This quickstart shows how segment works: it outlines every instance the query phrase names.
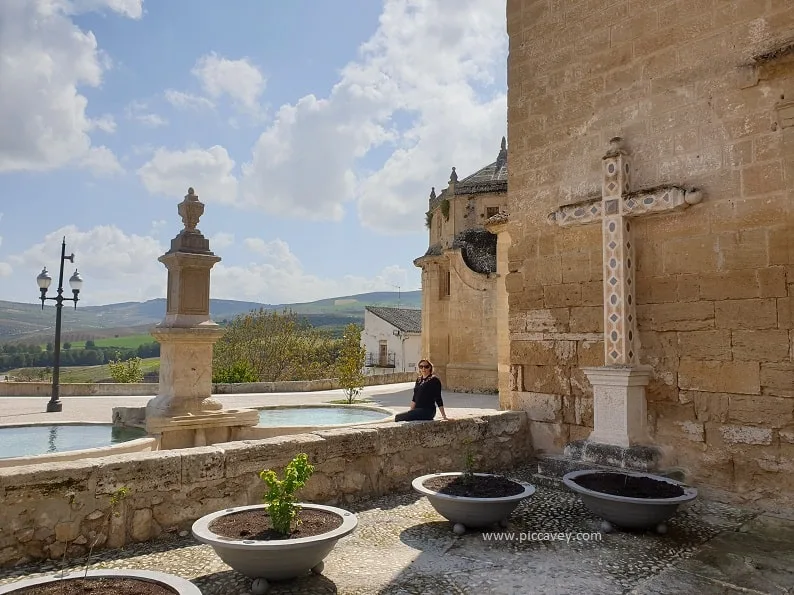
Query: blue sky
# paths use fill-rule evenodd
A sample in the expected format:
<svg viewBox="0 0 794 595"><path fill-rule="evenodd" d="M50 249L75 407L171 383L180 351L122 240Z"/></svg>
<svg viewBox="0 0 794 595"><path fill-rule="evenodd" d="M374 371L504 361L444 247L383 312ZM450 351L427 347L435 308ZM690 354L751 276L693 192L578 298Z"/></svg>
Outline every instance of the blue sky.
<svg viewBox="0 0 794 595"><path fill-rule="evenodd" d="M4 123L0 136L0 299L33 302L37 296L35 277L43 265L55 270L63 234L86 281L83 298L92 304L163 297L166 271L156 260L182 226L175 207L192 185L207 208L199 226L223 260L213 271L212 297L275 303L305 301L367 291L419 289L421 275L411 262L428 247L424 218L430 186L444 187L452 164L464 175L494 160L506 127L504 0L292 0L288 2L193 0L4 0L0 4L0 117Z"/></svg>

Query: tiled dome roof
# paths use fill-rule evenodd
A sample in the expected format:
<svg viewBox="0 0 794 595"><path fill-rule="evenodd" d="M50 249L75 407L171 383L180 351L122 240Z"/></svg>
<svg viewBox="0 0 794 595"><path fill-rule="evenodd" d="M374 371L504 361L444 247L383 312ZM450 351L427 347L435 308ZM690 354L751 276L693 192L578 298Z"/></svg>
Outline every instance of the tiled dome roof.
<svg viewBox="0 0 794 595"><path fill-rule="evenodd" d="M502 137L501 147L496 161L484 167L478 171L459 181L454 167L452 173L451 180L455 180L455 195L463 195L507 191L507 157L506 138ZM434 210L446 195L446 189L436 196L434 189L431 194L429 210Z"/></svg>

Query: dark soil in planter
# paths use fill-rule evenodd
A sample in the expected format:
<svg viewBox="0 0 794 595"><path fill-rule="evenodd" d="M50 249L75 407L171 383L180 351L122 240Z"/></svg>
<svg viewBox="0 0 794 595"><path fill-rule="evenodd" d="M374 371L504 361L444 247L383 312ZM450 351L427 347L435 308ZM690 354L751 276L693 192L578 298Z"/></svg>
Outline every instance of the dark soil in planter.
<svg viewBox="0 0 794 595"><path fill-rule="evenodd" d="M93 578L83 579L71 579L23 588L18 591L14 591L14 595L178 595L177 591L158 583L136 578L113 577Z"/></svg>
<svg viewBox="0 0 794 595"><path fill-rule="evenodd" d="M525 490L524 486L501 476L479 476L475 475L468 478L461 476L445 476L428 479L422 484L427 488L446 495L480 498L498 498L521 494Z"/></svg>
<svg viewBox="0 0 794 595"><path fill-rule="evenodd" d="M217 535L231 539L240 540L277 540L302 538L320 535L331 531L342 525L343 520L339 515L324 511L309 509L301 509L298 513L297 517L300 521L288 536L274 531L269 515L262 510L251 510L234 513L220 517L212 522L209 526L209 530Z"/></svg>
<svg viewBox="0 0 794 595"><path fill-rule="evenodd" d="M612 495L636 498L656 499L661 498L676 498L684 495L684 490L679 486L666 482L646 477L625 475L618 473L595 473L590 475L577 477L574 481L580 486L593 491Z"/></svg>

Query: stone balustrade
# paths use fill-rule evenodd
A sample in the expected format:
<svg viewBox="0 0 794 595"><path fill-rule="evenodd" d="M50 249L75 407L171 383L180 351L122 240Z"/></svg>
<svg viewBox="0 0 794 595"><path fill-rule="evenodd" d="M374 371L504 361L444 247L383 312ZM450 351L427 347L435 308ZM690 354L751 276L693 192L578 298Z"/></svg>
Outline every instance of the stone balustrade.
<svg viewBox="0 0 794 595"><path fill-rule="evenodd" d="M291 392L306 392L339 389L340 385L336 379L319 379L321 380L265 382L225 384L213 384L213 394L268 393ZM158 383L61 383L60 388L60 397L89 396L154 396L158 394ZM31 396L50 397L53 384L46 382L0 382L0 397L9 396ZM364 376L364 387L415 381L417 376L415 372L402 372L390 374Z"/></svg>
<svg viewBox="0 0 794 595"><path fill-rule="evenodd" d="M476 469L482 471L506 469L524 462L531 456L531 441L525 412L501 412L476 418L464 418L447 422L385 423L377 426L330 430L252 441L223 443L208 447L129 454L65 463L48 463L0 470L0 566L9 566L36 559L60 559L68 542L68 556L84 555L92 543L111 548L153 539L166 532L189 530L193 521L207 513L224 508L260 502L265 487L257 475L264 468L280 469L301 451L307 453L316 471L299 497L303 501L342 505L355 499L408 489L413 478L431 472L463 470L469 441L476 457ZM111 496L125 486L130 494L116 507L117 516L111 513Z"/></svg>

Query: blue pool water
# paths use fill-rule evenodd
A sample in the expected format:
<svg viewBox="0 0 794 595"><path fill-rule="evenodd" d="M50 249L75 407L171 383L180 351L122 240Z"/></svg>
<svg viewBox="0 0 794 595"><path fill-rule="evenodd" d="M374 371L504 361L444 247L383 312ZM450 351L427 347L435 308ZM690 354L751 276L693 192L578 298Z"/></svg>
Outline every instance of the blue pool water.
<svg viewBox="0 0 794 595"><path fill-rule="evenodd" d="M103 447L145 437L146 433L144 429L115 427L111 424L79 424L72 425L25 426L15 427L0 427L0 459L48 454L92 448Z"/></svg>
<svg viewBox="0 0 794 595"><path fill-rule="evenodd" d="M389 415L387 412L375 411L366 409L339 407L295 407L289 408L260 410L260 426L274 427L289 426L311 426L334 425L380 421Z"/></svg>

